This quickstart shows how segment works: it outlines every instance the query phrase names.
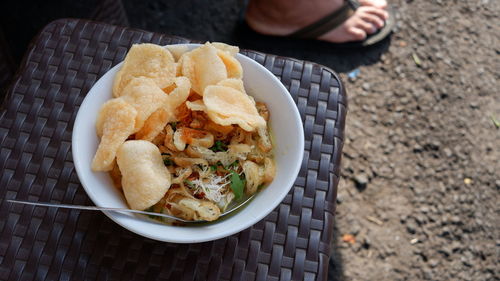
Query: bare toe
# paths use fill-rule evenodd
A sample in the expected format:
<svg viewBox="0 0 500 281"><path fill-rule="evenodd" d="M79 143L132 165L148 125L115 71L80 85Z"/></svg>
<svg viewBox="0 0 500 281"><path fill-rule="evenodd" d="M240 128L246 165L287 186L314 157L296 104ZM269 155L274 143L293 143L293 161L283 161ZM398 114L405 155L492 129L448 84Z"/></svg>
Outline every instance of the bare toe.
<svg viewBox="0 0 500 281"><path fill-rule="evenodd" d="M377 29L372 23L365 21L364 20L360 18L356 18L356 21L354 27L355 27L364 31L368 34L372 34L376 32L377 30Z"/></svg>
<svg viewBox="0 0 500 281"><path fill-rule="evenodd" d="M387 11L385 10L373 7L365 6L363 6L357 9L365 13L369 13L378 17L385 21L386 20L388 19L389 15Z"/></svg>
<svg viewBox="0 0 500 281"><path fill-rule="evenodd" d="M367 38L367 34L364 30L354 27L352 27L348 29L348 31L353 37L353 41L361 41Z"/></svg>
<svg viewBox="0 0 500 281"><path fill-rule="evenodd" d="M384 20L377 16L369 13L362 13L364 14L360 15L361 19L372 24L378 29L382 28L384 25Z"/></svg>

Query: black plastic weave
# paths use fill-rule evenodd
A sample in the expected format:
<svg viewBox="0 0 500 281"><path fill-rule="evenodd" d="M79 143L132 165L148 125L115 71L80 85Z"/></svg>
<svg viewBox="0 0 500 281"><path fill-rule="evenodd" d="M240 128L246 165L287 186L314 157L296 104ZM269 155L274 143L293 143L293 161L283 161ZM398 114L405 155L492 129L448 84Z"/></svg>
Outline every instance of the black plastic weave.
<svg viewBox="0 0 500 281"><path fill-rule="evenodd" d="M326 280L333 226L340 157L343 144L346 109L346 98L342 84L334 72L317 64L250 51L241 51L271 70L289 90L297 104L303 120L306 139L303 165L294 186L279 207L256 225L232 236L215 241L188 245L158 242L134 234L114 223L102 213L13 205L4 200L10 198L78 204L91 204L76 175L71 156L71 136L74 120L79 106L92 85L107 71L123 59L132 43L149 42L160 44L185 43L187 39L81 20L65 19L49 23L32 43L28 52L1 108L0 137L0 280L277 280Z"/></svg>

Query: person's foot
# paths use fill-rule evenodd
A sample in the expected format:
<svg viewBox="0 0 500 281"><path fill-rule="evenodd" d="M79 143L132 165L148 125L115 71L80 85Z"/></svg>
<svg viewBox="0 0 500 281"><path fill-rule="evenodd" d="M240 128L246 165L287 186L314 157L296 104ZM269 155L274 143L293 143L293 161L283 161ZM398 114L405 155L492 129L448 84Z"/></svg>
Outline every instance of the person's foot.
<svg viewBox="0 0 500 281"><path fill-rule="evenodd" d="M295 1L285 0L254 0L250 2L246 15L246 20L249 26L257 32L268 35L285 36L294 32L322 18L328 14L340 8L343 4L343 0L299 0ZM369 35L375 33L378 29L382 28L389 15L386 10L387 4L386 0L360 0L361 5L352 16L339 26L331 31L319 37L317 39L335 43L339 43L364 40Z"/></svg>

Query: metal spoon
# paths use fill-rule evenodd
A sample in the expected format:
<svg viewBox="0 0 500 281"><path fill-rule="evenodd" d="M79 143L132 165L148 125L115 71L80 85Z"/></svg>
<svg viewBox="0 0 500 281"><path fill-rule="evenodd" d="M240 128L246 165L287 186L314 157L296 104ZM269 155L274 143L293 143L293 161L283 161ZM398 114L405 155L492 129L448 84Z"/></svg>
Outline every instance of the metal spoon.
<svg viewBox="0 0 500 281"><path fill-rule="evenodd" d="M152 212L144 211L122 208L111 208L105 207L87 206L79 205L59 204L38 202L34 202L18 200L6 199L7 202L21 204L37 206L61 208L82 210L99 211L125 212L134 213L167 218L182 222L189 223L193 223L208 222L204 220L191 221L193 220L187 220L173 216L161 213ZM255 195L254 194L234 207L227 210L218 217L220 218L225 216L241 207L251 200Z"/></svg>

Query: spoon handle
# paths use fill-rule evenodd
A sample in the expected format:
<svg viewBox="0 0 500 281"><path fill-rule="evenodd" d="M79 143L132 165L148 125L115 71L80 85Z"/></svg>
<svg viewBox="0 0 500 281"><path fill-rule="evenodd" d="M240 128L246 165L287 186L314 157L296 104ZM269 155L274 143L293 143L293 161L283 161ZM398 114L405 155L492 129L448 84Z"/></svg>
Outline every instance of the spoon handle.
<svg viewBox="0 0 500 281"><path fill-rule="evenodd" d="M127 212L147 215L163 217L173 219L179 221L186 222L190 222L185 220L172 216L166 214L144 211L121 208L98 207L94 206L73 205L65 204L58 204L38 202L34 202L17 200L7 199L6 202L36 206L51 207L82 210L101 211Z"/></svg>

